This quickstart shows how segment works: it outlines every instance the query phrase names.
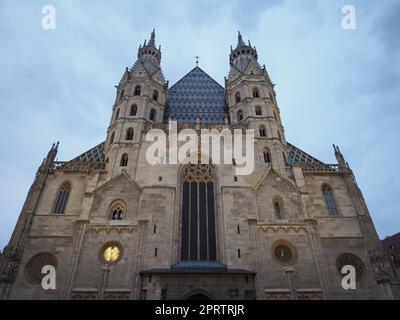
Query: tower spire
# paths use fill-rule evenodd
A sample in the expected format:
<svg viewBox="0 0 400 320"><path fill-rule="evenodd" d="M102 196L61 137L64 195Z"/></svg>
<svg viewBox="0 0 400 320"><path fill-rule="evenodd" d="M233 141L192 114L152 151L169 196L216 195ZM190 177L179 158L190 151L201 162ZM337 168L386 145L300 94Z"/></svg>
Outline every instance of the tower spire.
<svg viewBox="0 0 400 320"><path fill-rule="evenodd" d="M244 42L241 34L239 30L238 33L238 41L237 48L241 46L246 46L245 42Z"/></svg>
<svg viewBox="0 0 400 320"><path fill-rule="evenodd" d="M148 43L148 47L149 46L155 47L155 30L154 28L151 34L151 37Z"/></svg>
<svg viewBox="0 0 400 320"><path fill-rule="evenodd" d="M144 63L145 67L150 74L154 74L154 73L159 67L161 59L161 44L158 49L157 49L155 41L155 29L153 29L149 42L145 40L144 45L139 47L138 52L138 61L135 63L139 62Z"/></svg>
<svg viewBox="0 0 400 320"><path fill-rule="evenodd" d="M230 61L230 66L235 65L235 66L238 70L243 71L242 69L247 66L247 63L243 65L243 59L237 59L243 57L247 60L256 60L257 62L258 57L256 47L252 48L251 45L250 40L248 41L248 45L245 43L241 34L239 30L238 33L238 40L236 48L233 51L231 46Z"/></svg>

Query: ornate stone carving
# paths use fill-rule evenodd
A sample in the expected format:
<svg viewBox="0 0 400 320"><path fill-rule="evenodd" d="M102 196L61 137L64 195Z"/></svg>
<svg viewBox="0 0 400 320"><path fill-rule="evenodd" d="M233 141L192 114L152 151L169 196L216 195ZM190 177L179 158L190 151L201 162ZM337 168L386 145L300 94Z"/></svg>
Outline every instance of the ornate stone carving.
<svg viewBox="0 0 400 320"><path fill-rule="evenodd" d="M108 234L112 233L116 233L120 234L125 232L129 233L133 233L137 228L136 226L112 226L106 225L108 226L88 226L87 231L90 233L99 233L104 232Z"/></svg>
<svg viewBox="0 0 400 320"><path fill-rule="evenodd" d="M291 231L298 233L302 231L307 231L307 226L305 225L259 225L258 228L265 232L283 232L287 233Z"/></svg>
<svg viewBox="0 0 400 320"><path fill-rule="evenodd" d="M194 165L192 164L187 167L185 171L184 177L184 181L189 182L212 182L214 179L213 172L212 174L211 166L206 164L198 164Z"/></svg>
<svg viewBox="0 0 400 320"><path fill-rule="evenodd" d="M29 260L29 261L25 267L25 275L28 281L33 284L40 284L44 275L43 273L42 275L42 270L43 266L48 265L50 265L56 268L57 268L57 260L56 258L53 254L45 252L44 253L40 253L35 256Z"/></svg>
<svg viewBox="0 0 400 320"><path fill-rule="evenodd" d="M354 255L349 253L345 253L338 256L338 257L336 261L336 266L339 273L342 277L342 275L341 271L344 266L348 265L353 266L356 270L356 278L358 281L362 279L365 274L366 269L364 264L361 259Z"/></svg>

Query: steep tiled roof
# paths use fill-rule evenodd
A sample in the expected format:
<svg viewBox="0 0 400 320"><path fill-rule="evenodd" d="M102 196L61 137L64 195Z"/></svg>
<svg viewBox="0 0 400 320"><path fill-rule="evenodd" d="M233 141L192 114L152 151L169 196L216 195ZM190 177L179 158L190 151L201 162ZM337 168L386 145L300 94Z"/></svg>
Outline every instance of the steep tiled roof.
<svg viewBox="0 0 400 320"><path fill-rule="evenodd" d="M289 154L289 162L292 164L296 163L307 164L322 164L324 163L293 145L287 142L290 151ZM105 156L103 152L105 143L104 141L96 146L85 152L72 160L70 161L104 161Z"/></svg>
<svg viewBox="0 0 400 320"><path fill-rule="evenodd" d="M103 153L105 142L102 142L89 150L80 155L72 160L70 161L104 161L104 151Z"/></svg>
<svg viewBox="0 0 400 320"><path fill-rule="evenodd" d="M304 151L289 143L287 143L287 144L289 148L289 158L288 160L290 164L298 163L303 164L324 164L324 163L310 155L305 152Z"/></svg>
<svg viewBox="0 0 400 320"><path fill-rule="evenodd" d="M224 124L225 99L224 94L224 88L220 85L199 67L196 67L174 85L169 90L168 106L170 119L183 123L195 123L198 114L203 124Z"/></svg>

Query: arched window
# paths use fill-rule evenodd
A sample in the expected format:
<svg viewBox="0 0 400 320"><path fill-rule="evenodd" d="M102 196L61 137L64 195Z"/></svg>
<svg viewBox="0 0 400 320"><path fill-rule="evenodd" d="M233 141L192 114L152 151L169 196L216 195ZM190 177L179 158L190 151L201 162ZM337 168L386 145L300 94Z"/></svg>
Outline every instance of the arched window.
<svg viewBox="0 0 400 320"><path fill-rule="evenodd" d="M339 215L338 214L338 212L337 208L331 187L325 184L322 186L322 190L323 196L325 203L330 215L335 216Z"/></svg>
<svg viewBox="0 0 400 320"><path fill-rule="evenodd" d="M262 110L261 106L256 106L255 108L256 116L261 116L262 114Z"/></svg>
<svg viewBox="0 0 400 320"><path fill-rule="evenodd" d="M242 110L239 110L237 113L237 118L238 122L242 121L243 119L243 114Z"/></svg>
<svg viewBox="0 0 400 320"><path fill-rule="evenodd" d="M52 254L48 252L41 252L32 257L25 266L24 272L27 279L29 283L37 285L41 284L45 276L42 272L43 266L53 266L57 270L58 261L56 257ZM6 266L6 275L8 270L12 271L15 270L14 268L11 270L8 268L16 265L13 263Z"/></svg>
<svg viewBox="0 0 400 320"><path fill-rule="evenodd" d="M151 109L149 118L151 121L155 121L156 115L156 111L155 109Z"/></svg>
<svg viewBox="0 0 400 320"><path fill-rule="evenodd" d="M137 112L137 105L135 104L133 104L130 109L130 111L129 115L132 116L136 116Z"/></svg>
<svg viewBox="0 0 400 320"><path fill-rule="evenodd" d="M124 97L124 91L123 89L120 95L119 100L120 102Z"/></svg>
<svg viewBox="0 0 400 320"><path fill-rule="evenodd" d="M264 161L266 163L271 163L271 155L269 150L267 149L265 149L263 153Z"/></svg>
<svg viewBox="0 0 400 320"><path fill-rule="evenodd" d="M259 98L260 97L259 93L259 89L257 88L253 88L253 98Z"/></svg>
<svg viewBox="0 0 400 320"><path fill-rule="evenodd" d="M120 166L123 167L127 167L128 163L128 156L125 152L121 157Z"/></svg>
<svg viewBox="0 0 400 320"><path fill-rule="evenodd" d="M276 219L280 220L283 219L282 202L281 200L277 198L278 199L274 199L273 204L274 204L274 208Z"/></svg>
<svg viewBox="0 0 400 320"><path fill-rule="evenodd" d="M111 206L110 213L110 219L115 221L124 220L125 212L125 207L122 203L118 201Z"/></svg>
<svg viewBox="0 0 400 320"><path fill-rule="evenodd" d="M241 101L241 97L239 92L237 92L236 91L235 98L236 103L239 103Z"/></svg>
<svg viewBox="0 0 400 320"><path fill-rule="evenodd" d="M265 137L267 136L266 131L266 129L264 125L261 125L259 129L260 137Z"/></svg>
<svg viewBox="0 0 400 320"><path fill-rule="evenodd" d="M181 246L181 261L216 261L216 222L214 184L214 176L210 165L201 164L189 165L183 173L182 200L182 209Z"/></svg>
<svg viewBox="0 0 400 320"><path fill-rule="evenodd" d="M154 90L153 93L153 99L154 101L158 101L158 98L159 94L157 90Z"/></svg>
<svg viewBox="0 0 400 320"><path fill-rule="evenodd" d="M115 115L115 120L114 118L115 121L118 120L120 111L120 109L117 109Z"/></svg>
<svg viewBox="0 0 400 320"><path fill-rule="evenodd" d="M126 140L129 141L133 140L134 135L134 131L133 128L129 128L128 130L127 128L126 136Z"/></svg>
<svg viewBox="0 0 400 320"><path fill-rule="evenodd" d="M136 96L140 96L141 92L141 87L140 85L136 85L134 92L135 97Z"/></svg>
<svg viewBox="0 0 400 320"><path fill-rule="evenodd" d="M53 213L56 214L64 214L65 210L67 204L71 189L71 187L70 183L66 182L60 187L60 188L58 192L56 201L54 206Z"/></svg>
<svg viewBox="0 0 400 320"><path fill-rule="evenodd" d="M111 135L109 144L111 144L109 145L113 144L115 137L115 133L114 131Z"/></svg>

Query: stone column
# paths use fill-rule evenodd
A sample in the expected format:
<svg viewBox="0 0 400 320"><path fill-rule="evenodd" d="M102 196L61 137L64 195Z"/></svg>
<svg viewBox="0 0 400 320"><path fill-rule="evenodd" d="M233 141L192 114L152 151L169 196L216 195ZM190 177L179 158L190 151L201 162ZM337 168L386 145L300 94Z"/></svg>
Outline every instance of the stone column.
<svg viewBox="0 0 400 320"><path fill-rule="evenodd" d="M248 219L249 232L250 244L250 248L252 256L252 259L253 269L256 273L255 280L254 278L255 283L256 297L257 299L261 299L264 295L261 284L262 280L261 276L259 273L259 260L258 249L257 232L256 228L257 220L255 219Z"/></svg>
<svg viewBox="0 0 400 320"><path fill-rule="evenodd" d="M103 300L104 298L104 293L106 289L107 286L110 269L107 265L102 267L102 271L103 273L99 287L98 294L98 298L99 300Z"/></svg>
<svg viewBox="0 0 400 320"><path fill-rule="evenodd" d="M141 278L140 271L142 271L143 261L145 254L146 245L147 241L147 235L149 219L144 219L139 221L139 235L138 252L137 257L135 260L135 266L134 266L131 278L131 295L130 299L135 299L136 300L140 299L141 289Z"/></svg>
<svg viewBox="0 0 400 320"><path fill-rule="evenodd" d="M65 300L70 299L73 287L76 271L79 261L81 250L86 230L86 223L77 222L75 226L75 233L74 237L73 250L71 258L66 282L64 288L63 299Z"/></svg>
<svg viewBox="0 0 400 320"><path fill-rule="evenodd" d="M288 267L287 267L283 270L285 270L285 274L288 281L291 297L292 300L297 300L297 289L296 285L295 280L294 268Z"/></svg>

